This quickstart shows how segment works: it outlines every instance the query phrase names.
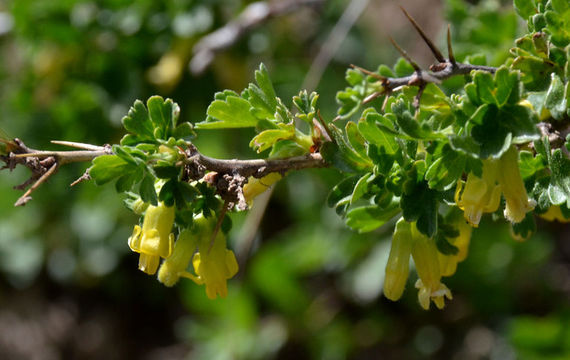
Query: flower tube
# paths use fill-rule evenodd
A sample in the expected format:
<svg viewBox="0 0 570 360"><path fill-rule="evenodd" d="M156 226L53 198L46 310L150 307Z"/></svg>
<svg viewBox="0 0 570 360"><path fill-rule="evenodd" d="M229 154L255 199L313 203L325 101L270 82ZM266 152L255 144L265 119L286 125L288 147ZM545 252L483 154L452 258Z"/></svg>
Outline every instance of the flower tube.
<svg viewBox="0 0 570 360"><path fill-rule="evenodd" d="M174 207L166 207L163 202L159 202L158 206L149 205L145 213L142 228L138 225L134 226L133 234L128 238L128 243L131 250L140 254L139 259L139 269L147 274L152 275L156 273L161 257L166 258L170 256L173 248L174 236L171 231L174 222L175 212Z"/></svg>

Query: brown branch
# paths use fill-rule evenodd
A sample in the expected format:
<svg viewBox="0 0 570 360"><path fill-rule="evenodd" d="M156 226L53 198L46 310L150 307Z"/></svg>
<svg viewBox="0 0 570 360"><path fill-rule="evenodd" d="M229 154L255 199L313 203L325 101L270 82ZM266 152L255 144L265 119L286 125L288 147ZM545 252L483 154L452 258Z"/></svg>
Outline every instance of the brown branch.
<svg viewBox="0 0 570 360"><path fill-rule="evenodd" d="M221 174L239 175L248 178L250 175L258 179L272 172L284 173L293 170L298 170L312 168L321 168L329 166L319 153L307 154L307 155L281 159L273 159L269 160L263 159L241 160L235 159L218 159L209 157L202 154L191 144L189 151L189 156L185 162L187 166L204 169Z"/></svg>

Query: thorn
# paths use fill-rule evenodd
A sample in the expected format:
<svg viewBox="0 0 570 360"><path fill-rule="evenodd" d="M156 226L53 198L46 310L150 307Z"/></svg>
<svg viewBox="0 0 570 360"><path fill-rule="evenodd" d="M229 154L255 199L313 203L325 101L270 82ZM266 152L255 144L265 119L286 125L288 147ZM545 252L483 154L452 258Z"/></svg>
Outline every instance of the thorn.
<svg viewBox="0 0 570 360"><path fill-rule="evenodd" d="M384 114L385 111L385 107L386 108L389 97L390 97L388 93L384 100L382 105L381 110Z"/></svg>
<svg viewBox="0 0 570 360"><path fill-rule="evenodd" d="M51 143L53 144L65 146L82 149L87 150L98 151L105 150L105 148L103 147L90 144L76 142L64 141L56 140L52 140Z"/></svg>
<svg viewBox="0 0 570 360"><path fill-rule="evenodd" d="M449 60L454 66L456 63L456 61L454 56L451 41L451 37L450 26L448 23L447 35L447 39L448 53Z"/></svg>
<svg viewBox="0 0 570 360"><path fill-rule="evenodd" d="M386 93L384 92L375 92L365 98L362 102L363 105L368 103L372 101L382 95Z"/></svg>
<svg viewBox="0 0 570 360"><path fill-rule="evenodd" d="M445 62L446 60L445 58L440 51L427 36L416 22L401 5L400 7L404 14L412 24L424 41L427 44L435 58L440 62Z"/></svg>
<svg viewBox="0 0 570 360"><path fill-rule="evenodd" d="M421 72L421 68L419 66L416 62L412 60L405 50L404 50L396 43L392 37L389 37L390 40L393 45L398 51L410 64L417 72Z"/></svg>
<svg viewBox="0 0 570 360"><path fill-rule="evenodd" d="M357 66L353 64L350 64L350 68L351 67L362 72L367 75L371 76L381 81L386 81L387 79L386 77L375 73L367 70L361 67Z"/></svg>

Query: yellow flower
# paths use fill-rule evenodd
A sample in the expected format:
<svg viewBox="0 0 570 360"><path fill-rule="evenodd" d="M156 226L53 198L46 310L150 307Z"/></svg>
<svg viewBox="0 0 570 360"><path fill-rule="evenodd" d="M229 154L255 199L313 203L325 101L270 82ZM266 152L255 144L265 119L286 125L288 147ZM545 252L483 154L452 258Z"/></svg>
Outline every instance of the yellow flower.
<svg viewBox="0 0 570 360"><path fill-rule="evenodd" d="M162 263L158 272L158 280L166 286L170 287L175 285L178 281L180 277L185 277L193 279L194 275L190 274L187 270L190 261L196 250L198 235L198 227L193 225L192 229L185 229L181 231L174 245L174 248L170 257L169 257Z"/></svg>
<svg viewBox="0 0 570 360"><path fill-rule="evenodd" d="M554 206L550 206L550 207L546 213L540 214L540 218L541 217L548 221L555 221L555 220L563 223L567 223L570 222L570 218L565 218L561 211L560 206L558 206L552 205Z"/></svg>
<svg viewBox="0 0 570 360"><path fill-rule="evenodd" d="M401 217L396 225L392 240L390 252L385 272L384 290L384 294L389 300L396 301L401 297L405 288L409 273L409 263L412 245L411 224L406 221Z"/></svg>
<svg viewBox="0 0 570 360"><path fill-rule="evenodd" d="M518 164L518 154L515 147L511 146L501 157L500 162L499 182L501 186L506 202L506 206L504 211L504 215L511 223L520 223L525 217L527 212L533 209L535 205L535 201L529 200L523 183Z"/></svg>
<svg viewBox="0 0 570 360"><path fill-rule="evenodd" d="M198 276L185 276L192 279L198 284L205 284L207 297L214 300L218 295L223 298L227 296L227 285L226 281L234 276L238 270L238 266L237 261L233 252L226 248L226 239L223 233L219 231L212 245L210 233L203 234L199 240L198 245L198 251L194 256L192 261L195 272Z"/></svg>
<svg viewBox="0 0 570 360"><path fill-rule="evenodd" d="M411 254L414 261L419 278L415 286L419 289L418 296L419 303L425 310L429 309L430 301L432 299L439 309L444 307L444 297L452 298L450 290L445 285L440 282L441 278L441 273L437 250L434 239L431 239L420 233L417 229L415 223L412 223L411 230L413 239L414 239L411 251Z"/></svg>
<svg viewBox="0 0 570 360"><path fill-rule="evenodd" d="M174 222L175 212L174 208L165 206L161 201L157 206L149 205L144 216L142 229L137 224L134 228L133 233L128 241L129 246L131 250L140 253L139 262L139 269L148 274L151 275L156 273L161 257L166 258L170 256L173 246L174 236L171 231Z"/></svg>
<svg viewBox="0 0 570 360"><path fill-rule="evenodd" d="M271 173L259 179L252 177L249 178L247 183L244 185L243 190L244 197L247 203L250 204L254 198L269 189L271 186L282 178L282 175L278 173Z"/></svg>
<svg viewBox="0 0 570 360"><path fill-rule="evenodd" d="M458 207L464 211L464 217L472 226L477 227L483 213L491 213L498 209L502 192L505 198L506 204L504 215L510 222L517 223L523 220L527 212L533 209L535 204L534 200L529 200L523 183L518 164L518 154L515 147L511 146L498 160L488 159L482 160L483 164L482 179L471 173L469 174L464 189L462 180L458 182L455 195L455 200Z"/></svg>
<svg viewBox="0 0 570 360"><path fill-rule="evenodd" d="M464 260L467 256L472 230L472 227L465 222L462 219L455 224L458 226L459 236L451 240L452 244L458 248L458 253L454 255L445 255L438 251L438 259L439 259L441 275L447 277L452 275L455 273L458 263Z"/></svg>
<svg viewBox="0 0 570 360"><path fill-rule="evenodd" d="M500 202L501 188L497 183L498 161L494 160L483 160L483 167L482 174L483 178L478 177L472 173L469 174L462 193L463 184L462 180L458 182L455 194L455 200L458 207L463 210L465 219L474 227L478 227L482 214L494 212L498 209Z"/></svg>
<svg viewBox="0 0 570 360"><path fill-rule="evenodd" d="M444 305L444 297L452 298L450 290L441 282L441 273L438 253L434 239L430 239L418 231L415 222L410 223L401 218L397 223L393 238L387 265L384 286L384 293L387 298L394 301L398 300L401 296L403 292L407 281L409 270L409 259L411 254L414 261L419 278L415 286L419 289L418 296L418 300L423 309L429 309L431 299L440 310Z"/></svg>

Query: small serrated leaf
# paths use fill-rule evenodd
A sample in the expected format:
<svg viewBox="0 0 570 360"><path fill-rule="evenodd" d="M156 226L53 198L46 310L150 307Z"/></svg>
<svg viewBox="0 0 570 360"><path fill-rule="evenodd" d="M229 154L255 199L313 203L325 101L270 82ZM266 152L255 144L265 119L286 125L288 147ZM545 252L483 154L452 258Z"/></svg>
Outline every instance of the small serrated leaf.
<svg viewBox="0 0 570 360"><path fill-rule="evenodd" d="M248 101L240 97L230 95L225 98L225 100L214 100L207 109L208 118L205 121L195 124L196 129L211 129L234 128L255 127L259 120L250 111L251 106Z"/></svg>

